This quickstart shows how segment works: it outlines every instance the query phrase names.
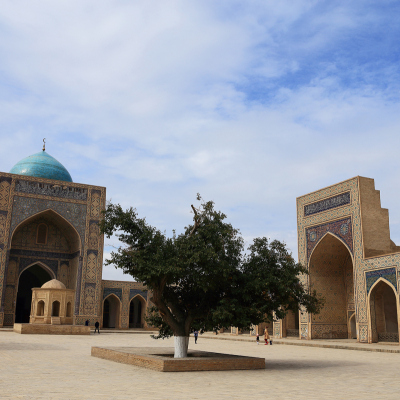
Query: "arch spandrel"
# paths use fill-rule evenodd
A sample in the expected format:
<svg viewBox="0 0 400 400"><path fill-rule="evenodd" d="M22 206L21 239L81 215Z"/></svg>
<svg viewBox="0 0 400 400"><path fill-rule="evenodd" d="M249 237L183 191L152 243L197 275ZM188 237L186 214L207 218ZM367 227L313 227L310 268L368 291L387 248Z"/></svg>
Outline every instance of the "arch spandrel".
<svg viewBox="0 0 400 400"><path fill-rule="evenodd" d="M349 217L347 217L342 219L307 228L305 229L306 243L307 261L309 261L311 257L313 251L324 237L328 233L332 234L344 243L349 250L352 255L353 253L353 238L352 219Z"/></svg>
<svg viewBox="0 0 400 400"><path fill-rule="evenodd" d="M348 251L350 257L351 257L353 263L354 260L352 251L347 244L342 238L335 234L331 232L326 232L318 241L313 248L308 258L308 262L310 266L313 253L318 248L321 243L330 236L342 243L342 244Z"/></svg>

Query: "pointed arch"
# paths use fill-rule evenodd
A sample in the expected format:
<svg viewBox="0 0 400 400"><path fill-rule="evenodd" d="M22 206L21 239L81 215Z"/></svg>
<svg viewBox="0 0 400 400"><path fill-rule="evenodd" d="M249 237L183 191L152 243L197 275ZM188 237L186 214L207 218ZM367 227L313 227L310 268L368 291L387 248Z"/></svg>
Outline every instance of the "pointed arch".
<svg viewBox="0 0 400 400"><path fill-rule="evenodd" d="M368 307L368 343L383 342L399 342L399 337L400 333L399 329L400 325L399 306L399 296L397 291L393 284L380 276L377 280L371 287L367 297Z"/></svg>
<svg viewBox="0 0 400 400"><path fill-rule="evenodd" d="M52 269L46 265L46 264L41 261L35 261L37 262L33 262L27 266L23 268L19 274L18 275L18 281L23 272L35 265L39 265L40 266L44 269L51 275L51 279L56 279L56 276Z"/></svg>
<svg viewBox="0 0 400 400"><path fill-rule="evenodd" d="M119 329L121 325L120 321L121 319L121 315L122 303L118 296L112 293L103 299L102 305L103 315L103 328L114 328Z"/></svg>
<svg viewBox="0 0 400 400"><path fill-rule="evenodd" d="M323 338L327 339L332 338L340 338L347 339L349 336L349 314L354 308L354 280L353 257L351 251L343 240L331 232L327 232L318 242L311 253L308 265L310 287L315 290L325 298L325 303L323 308L319 314L315 315L311 315L311 339Z"/></svg>
<svg viewBox="0 0 400 400"><path fill-rule="evenodd" d="M144 328L144 320L147 302L141 294L137 294L133 296L129 303L129 328Z"/></svg>
<svg viewBox="0 0 400 400"><path fill-rule="evenodd" d="M341 242L346 248L348 251L353 263L354 263L354 258L351 250L348 246L344 240L337 235L331 232L326 232L318 241L312 250L309 257L309 262L307 263L310 263L310 261L314 252L324 239L329 235Z"/></svg>
<svg viewBox="0 0 400 400"><path fill-rule="evenodd" d="M28 323L30 318L32 299L32 287L41 287L46 282L50 280L54 277L54 274L45 264L36 262L25 268L19 275L17 288L15 312L15 322L20 323Z"/></svg>
<svg viewBox="0 0 400 400"><path fill-rule="evenodd" d="M391 287L395 294L396 295L397 295L397 291L393 284L389 281L386 279L382 277L379 277L375 283L374 281L374 283L371 287L368 294L368 298L370 297L373 290L380 282L382 282L386 284L390 287Z"/></svg>
<svg viewBox="0 0 400 400"><path fill-rule="evenodd" d="M74 235L79 239L77 242L79 249L78 249L81 256L82 248L82 239L79 233L75 227L64 217L60 214L54 210L48 207L48 209L38 212L28 217L16 225L12 232L10 236L9 242L11 248L12 241L15 235L21 227L25 226L39 218L44 217L48 215L55 217L55 221L59 223L57 225L66 226L73 231Z"/></svg>

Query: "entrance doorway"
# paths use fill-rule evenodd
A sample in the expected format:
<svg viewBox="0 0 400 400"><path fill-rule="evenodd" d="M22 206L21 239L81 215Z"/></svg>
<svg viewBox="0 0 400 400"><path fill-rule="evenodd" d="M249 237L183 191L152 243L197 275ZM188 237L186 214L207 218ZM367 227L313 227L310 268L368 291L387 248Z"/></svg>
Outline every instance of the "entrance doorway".
<svg viewBox="0 0 400 400"><path fill-rule="evenodd" d="M369 296L370 312L370 319L372 338L372 342L376 342L380 341L387 342L399 342L398 320L397 309L397 304L395 292L391 286L383 280L381 280L373 286Z"/></svg>
<svg viewBox="0 0 400 400"><path fill-rule="evenodd" d="M286 337L294 337L298 338L299 336L299 312L294 312L290 310L285 317L283 321L283 322L286 326L285 325L286 331Z"/></svg>
<svg viewBox="0 0 400 400"><path fill-rule="evenodd" d="M324 306L319 314L312 315L311 324L311 339L327 339L331 338L340 339L345 339L349 338L349 312L354 311L354 295L353 272L353 264L351 254L346 245L337 237L332 234L327 233L316 246L310 258L309 265L309 277L311 288L316 290L325 300Z"/></svg>
<svg viewBox="0 0 400 400"><path fill-rule="evenodd" d="M48 271L39 264L35 264L22 272L19 278L16 305L15 323L29 323L31 307L32 295L32 288L37 287L41 287L45 283L53 278Z"/></svg>
<svg viewBox="0 0 400 400"><path fill-rule="evenodd" d="M136 296L131 300L130 304L129 313L129 328L143 328L144 326L144 315L143 315L145 307L144 301L140 296Z"/></svg>
<svg viewBox="0 0 400 400"><path fill-rule="evenodd" d="M115 295L111 294L104 300L103 305L103 328L120 328L119 322L120 316L120 300Z"/></svg>

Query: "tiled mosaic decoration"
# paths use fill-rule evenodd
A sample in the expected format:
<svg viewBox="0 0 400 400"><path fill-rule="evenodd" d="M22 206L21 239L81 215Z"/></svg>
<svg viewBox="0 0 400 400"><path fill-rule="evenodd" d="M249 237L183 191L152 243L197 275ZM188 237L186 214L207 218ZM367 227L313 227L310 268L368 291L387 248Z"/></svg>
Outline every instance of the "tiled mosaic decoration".
<svg viewBox="0 0 400 400"><path fill-rule="evenodd" d="M396 270L395 268L388 268L386 269L378 270L366 272L366 280L367 294L368 294L371 288L378 279L382 277L391 283L392 283L395 288L397 283Z"/></svg>
<svg viewBox="0 0 400 400"><path fill-rule="evenodd" d="M353 253L353 243L352 230L351 217L343 219L320 225L308 228L306 228L307 246L307 259L309 260L312 251L315 247L320 241L323 236L328 232L336 236L342 240L348 247L351 253Z"/></svg>
<svg viewBox="0 0 400 400"><path fill-rule="evenodd" d="M345 192L345 193L335 196L310 204L304 206L304 216L308 216L314 214L332 209L344 205L350 204L351 199L350 196L350 192Z"/></svg>

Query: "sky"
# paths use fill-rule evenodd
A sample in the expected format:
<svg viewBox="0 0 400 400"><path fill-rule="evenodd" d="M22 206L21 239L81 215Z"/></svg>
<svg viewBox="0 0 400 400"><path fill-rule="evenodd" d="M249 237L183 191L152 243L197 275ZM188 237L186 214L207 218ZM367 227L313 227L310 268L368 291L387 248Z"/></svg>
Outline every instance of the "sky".
<svg viewBox="0 0 400 400"><path fill-rule="evenodd" d="M359 175L374 178L376 189L380 190L382 207L389 209L391 239L400 245L399 165L400 115L400 1L328 1L210 0L119 0L107 1L45 0L25 1L3 0L0 10L0 170L7 172L22 158L40 151L46 137L46 151L66 167L75 182L107 187L107 199L126 208L132 206L152 225L172 235L173 228L179 233L192 220L191 207L199 193L227 215L227 221L240 230L247 245L256 237L263 236L284 241L297 259L296 197ZM103 271L103 279L132 280L120 271L108 265ZM105 256L119 242L106 238Z"/></svg>

